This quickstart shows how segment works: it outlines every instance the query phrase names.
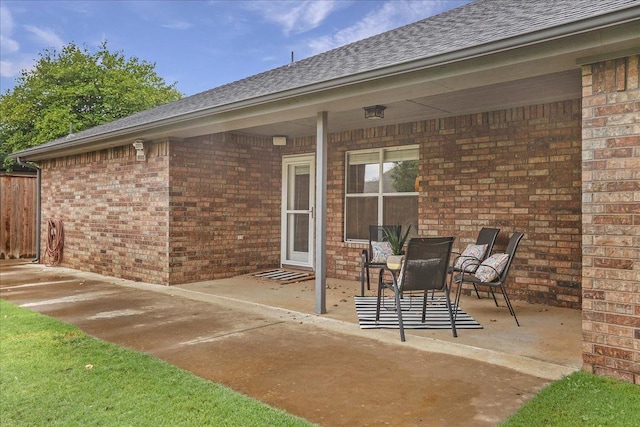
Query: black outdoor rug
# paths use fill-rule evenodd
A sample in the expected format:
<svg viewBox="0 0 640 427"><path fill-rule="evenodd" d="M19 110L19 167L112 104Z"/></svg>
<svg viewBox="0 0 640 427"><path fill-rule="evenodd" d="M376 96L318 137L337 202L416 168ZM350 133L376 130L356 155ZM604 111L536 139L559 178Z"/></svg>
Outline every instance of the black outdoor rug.
<svg viewBox="0 0 640 427"><path fill-rule="evenodd" d="M425 323L422 323L422 297L406 297L401 300L403 323L405 329L451 329L451 324L444 297L428 298ZM355 296L355 305L361 329L395 329L399 328L394 298L383 298L381 303L380 318L377 324L375 320L376 312L376 296ZM461 309L457 309L456 328L463 329L482 329L481 325L474 319ZM452 302L454 313L456 308Z"/></svg>
<svg viewBox="0 0 640 427"><path fill-rule="evenodd" d="M252 275L264 279L274 280L282 284L286 284L315 279L314 274L309 272L295 271L284 269L270 269L272 270L263 271Z"/></svg>

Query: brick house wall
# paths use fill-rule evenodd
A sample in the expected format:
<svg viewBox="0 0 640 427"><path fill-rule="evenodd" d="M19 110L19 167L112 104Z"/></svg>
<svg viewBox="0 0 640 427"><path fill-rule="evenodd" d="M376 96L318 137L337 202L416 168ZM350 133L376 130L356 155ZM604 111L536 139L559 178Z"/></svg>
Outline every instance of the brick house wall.
<svg viewBox="0 0 640 427"><path fill-rule="evenodd" d="M331 133L328 139L327 276L358 281L360 253L366 244L343 241L345 152L353 150L416 144L420 147L419 235L456 235L455 250L462 250L484 225L502 228L495 251L503 250L513 230L526 234L515 259L508 288L515 299L583 310L583 369L640 384L640 110L639 59L638 55L582 66L583 100L569 100L470 115ZM227 277L276 266L280 259L280 228L282 155L315 153L315 137L297 138L283 147L274 147L271 139L232 134L217 134L187 139L146 142L146 161L137 161L134 147L126 146L42 162L42 251L46 248L47 220L62 219L65 231L64 266L105 275L162 284L175 284Z"/></svg>
<svg viewBox="0 0 640 427"><path fill-rule="evenodd" d="M230 134L218 134L184 140L169 140L158 143L146 143L146 161L137 162L134 147L126 146L42 162L42 249L46 249L46 228L48 219L63 220L65 238L63 266L133 280L159 284L176 284L234 276L278 265L280 257L281 154L274 149L270 140Z"/></svg>
<svg viewBox="0 0 640 427"><path fill-rule="evenodd" d="M581 308L581 105L579 99L470 115L337 133L329 137L328 210L327 274L331 276L355 281L359 273L359 255L365 244L343 243L345 151L387 146L419 144L421 158L418 226L420 235L456 235L455 249L460 251L469 243L474 242L481 226L497 226L502 230L495 247L496 251L504 250L509 236L514 230L525 233L512 268L509 290L515 299L564 307Z"/></svg>
<svg viewBox="0 0 640 427"><path fill-rule="evenodd" d="M599 374L604 374L640 385L640 118L639 55L583 66L583 229L583 353L584 369Z"/></svg>
<svg viewBox="0 0 640 427"><path fill-rule="evenodd" d="M131 145L41 162L42 176L42 261L46 262L47 223L49 219L63 220L64 240L63 265L70 268L139 281L167 284L169 280L167 241L169 227L168 204L169 197L168 180L168 142L146 143L146 162L136 162L136 152Z"/></svg>
<svg viewBox="0 0 640 427"><path fill-rule="evenodd" d="M43 163L43 221L55 217L65 220L67 239L64 265L108 275L163 284L176 284L227 277L277 266L280 260L281 156L315 152L315 137L299 138L282 147L274 147L270 139L224 133L148 145L147 161L136 163L134 150L128 146ZM358 280L360 253L365 244L343 242L345 151L377 147L416 144L420 146L419 235L456 235L456 249L460 250L474 240L481 226L499 226L502 230L495 250L504 249L509 235L516 230L526 233L513 266L510 290L516 299L575 308L580 308L581 256L580 101L567 101L450 118L340 132L329 135L328 182L327 277Z"/></svg>
<svg viewBox="0 0 640 427"><path fill-rule="evenodd" d="M169 251L170 257L170 284L176 284L230 277L277 266L280 261L281 155L269 139L230 134L215 134L171 142L169 167L170 207Z"/></svg>
<svg viewBox="0 0 640 427"><path fill-rule="evenodd" d="M284 147L274 147L270 139L228 134L218 134L148 145L147 161L137 163L134 150L127 146L43 163L43 221L53 217L65 221L66 241L65 265L108 275L163 284L175 284L233 276L278 265L280 256L281 156L315 151L314 137L296 139ZM511 289L516 299L580 308L581 255L580 242L580 103L576 100L473 115L334 133L329 138L327 276L353 280L358 278L361 243L343 243L345 151L403 144L419 144L421 155L421 178L419 202L419 231L420 235L454 234L458 250L474 240L479 228L486 225L503 228L496 249L504 248L508 235L516 229L526 234L515 262Z"/></svg>

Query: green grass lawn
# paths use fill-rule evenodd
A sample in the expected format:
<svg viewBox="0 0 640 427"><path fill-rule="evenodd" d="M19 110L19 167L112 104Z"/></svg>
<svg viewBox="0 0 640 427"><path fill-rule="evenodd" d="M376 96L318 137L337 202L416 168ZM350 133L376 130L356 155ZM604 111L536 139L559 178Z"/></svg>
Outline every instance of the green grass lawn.
<svg viewBox="0 0 640 427"><path fill-rule="evenodd" d="M552 426L557 427L592 426L631 427L640 426L640 386L616 380L579 371L551 384L546 387L501 426L506 427Z"/></svg>
<svg viewBox="0 0 640 427"><path fill-rule="evenodd" d="M145 354L129 350L92 338L75 327L0 300L0 426L56 426L114 425L143 426L308 426L312 424L219 385L212 383ZM633 427L640 426L640 386L582 372L577 372L546 387L516 414L503 423L503 427L526 426L598 426Z"/></svg>
<svg viewBox="0 0 640 427"><path fill-rule="evenodd" d="M309 426L313 424L226 388L208 381L145 354L125 349L89 336L75 327L0 300L0 423L3 427L14 426L97 426L101 425L126 426Z"/></svg>

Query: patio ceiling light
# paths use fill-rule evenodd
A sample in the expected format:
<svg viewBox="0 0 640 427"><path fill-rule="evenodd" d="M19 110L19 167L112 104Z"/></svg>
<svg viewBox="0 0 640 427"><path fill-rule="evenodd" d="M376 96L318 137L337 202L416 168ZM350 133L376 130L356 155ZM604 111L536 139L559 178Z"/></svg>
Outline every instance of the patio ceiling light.
<svg viewBox="0 0 640 427"><path fill-rule="evenodd" d="M273 145L276 146L285 146L287 143L287 137L285 136L273 136Z"/></svg>
<svg viewBox="0 0 640 427"><path fill-rule="evenodd" d="M364 107L365 115L365 119L374 119L372 120L380 119L384 118L384 111L387 107L380 105L373 105L375 106Z"/></svg>

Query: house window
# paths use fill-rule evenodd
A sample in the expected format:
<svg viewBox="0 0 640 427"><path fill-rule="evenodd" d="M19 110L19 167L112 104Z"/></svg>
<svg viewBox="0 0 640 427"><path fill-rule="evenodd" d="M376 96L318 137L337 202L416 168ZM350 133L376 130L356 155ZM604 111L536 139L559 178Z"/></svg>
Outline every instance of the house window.
<svg viewBox="0 0 640 427"><path fill-rule="evenodd" d="M345 225L345 240L368 240L369 235L368 226L377 224L384 225L401 224L405 226L411 225L416 228L418 212L418 195L416 184L419 166L419 150L417 146L400 147L361 151L347 152L346 157Z"/></svg>

